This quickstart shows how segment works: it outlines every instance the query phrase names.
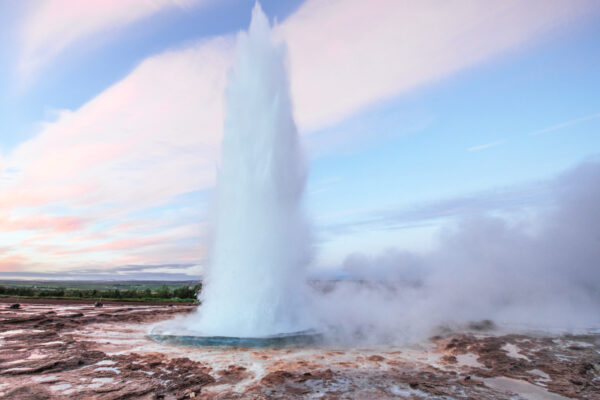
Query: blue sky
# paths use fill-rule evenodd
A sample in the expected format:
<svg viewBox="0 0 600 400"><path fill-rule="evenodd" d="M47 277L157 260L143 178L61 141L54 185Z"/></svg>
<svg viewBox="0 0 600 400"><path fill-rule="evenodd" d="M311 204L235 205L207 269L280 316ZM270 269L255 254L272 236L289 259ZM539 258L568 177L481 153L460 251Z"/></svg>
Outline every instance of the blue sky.
<svg viewBox="0 0 600 400"><path fill-rule="evenodd" d="M278 21L273 34L288 44L290 79L297 120L310 165L305 204L316 238L313 268L336 268L351 253L377 254L388 248L423 251L435 247L439 230L472 213L499 213L509 218L546 207L543 183L587 160L596 160L600 151L600 50L600 8L595 1L508 2L491 7L463 2L447 10L430 2L376 2L262 1L262 7L272 21ZM136 265L141 272L178 276L199 276L206 262L207 222L222 124L222 89L234 47L235 33L248 25L253 1L163 0L149 8L147 1L134 1L126 14L111 2L90 3L87 9L65 0L39 2L0 2L0 199L0 270L4 275L35 274L117 273L120 267ZM377 222L393 215L403 215L399 224ZM506 201L488 201L492 192ZM453 205L444 210L434 205Z"/></svg>

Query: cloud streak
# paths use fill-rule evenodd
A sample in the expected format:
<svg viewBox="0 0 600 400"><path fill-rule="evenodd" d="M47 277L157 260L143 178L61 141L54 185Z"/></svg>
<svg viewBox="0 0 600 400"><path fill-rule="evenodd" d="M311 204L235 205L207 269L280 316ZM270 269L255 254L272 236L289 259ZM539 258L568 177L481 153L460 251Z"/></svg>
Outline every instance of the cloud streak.
<svg viewBox="0 0 600 400"><path fill-rule="evenodd" d="M343 235L354 232L377 230L391 230L406 229L418 226L430 226L436 224L443 220L453 218L463 218L469 215L480 215L492 213L510 214L533 208L544 208L550 205L550 196L556 189L557 183L553 181L530 182L525 184L493 189L459 197L405 206L401 206L362 213L352 216L351 220L342 222L332 223L325 226L324 233L332 235Z"/></svg>
<svg viewBox="0 0 600 400"><path fill-rule="evenodd" d="M471 152L476 151L482 150L497 146L504 143L504 141L497 141L493 142L481 145L473 146L468 148L467 151Z"/></svg>
<svg viewBox="0 0 600 400"><path fill-rule="evenodd" d="M71 0L43 0L30 3L30 12L21 25L20 35L22 43L22 52L18 66L19 73L26 79L69 47L97 34L105 34L133 23L170 8L177 7L189 7L196 4L208 2L210 0L130 0L125 2L116 0L88 0L83 2Z"/></svg>
<svg viewBox="0 0 600 400"><path fill-rule="evenodd" d="M383 0L369 1L368 5L362 0L338 0L330 1L308 0L287 20L278 28L289 47L292 93L300 129L309 130L333 124L365 108L397 95L440 80L466 68L477 65L540 39L552 29L559 27L585 15L599 12L598 3L585 0L566 3L559 0L543 1L539 0L490 2L467 1L461 2L426 1L403 2Z"/></svg>
<svg viewBox="0 0 600 400"><path fill-rule="evenodd" d="M595 114L589 115L584 117L568 121L555 125L542 129L530 133L530 135L538 135L558 130L587 121L595 119L600 118L600 112Z"/></svg>

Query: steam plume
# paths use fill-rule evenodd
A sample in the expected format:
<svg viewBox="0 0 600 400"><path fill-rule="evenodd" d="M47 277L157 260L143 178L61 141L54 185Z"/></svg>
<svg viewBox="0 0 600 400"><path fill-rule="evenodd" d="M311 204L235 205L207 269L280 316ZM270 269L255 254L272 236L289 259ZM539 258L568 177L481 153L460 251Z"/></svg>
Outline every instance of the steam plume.
<svg viewBox="0 0 600 400"><path fill-rule="evenodd" d="M408 339L430 334L443 325L458 325L487 318L512 329L583 329L600 326L600 193L600 162L587 162L557 178L552 184L552 207L532 217L510 222L502 218L485 215L472 215L441 231L438 249L424 255L392 249L376 257L354 254L347 258L343 267L355 280L339 283L320 299L323 328L343 339L354 340L358 338L375 341Z"/></svg>

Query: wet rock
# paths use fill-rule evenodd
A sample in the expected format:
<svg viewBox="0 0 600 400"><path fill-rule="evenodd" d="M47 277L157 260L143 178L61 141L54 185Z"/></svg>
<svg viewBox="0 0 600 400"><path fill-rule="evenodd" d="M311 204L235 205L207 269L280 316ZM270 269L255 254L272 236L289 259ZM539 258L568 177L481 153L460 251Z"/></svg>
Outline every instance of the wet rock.
<svg viewBox="0 0 600 400"><path fill-rule="evenodd" d="M261 383L268 386L280 386L286 383L294 384L303 383L309 380L332 381L334 378L334 373L330 368L325 370L320 370L302 373L279 370L272 372L262 378Z"/></svg>
<svg viewBox="0 0 600 400"><path fill-rule="evenodd" d="M496 329L496 326L493 321L489 320L485 319L487 320L483 320L475 322L471 322L468 326L469 329L477 331L488 331Z"/></svg>
<svg viewBox="0 0 600 400"><path fill-rule="evenodd" d="M103 303L99 301L97 301L94 303L94 307L103 307Z"/></svg>
<svg viewBox="0 0 600 400"><path fill-rule="evenodd" d="M220 376L216 383L220 384L234 384L239 382L244 379L246 379L249 375L245 367L233 365L229 365L227 369L216 372Z"/></svg>
<svg viewBox="0 0 600 400"><path fill-rule="evenodd" d="M284 384L286 380L294 378L294 374L287 371L280 370L269 373L261 380L262 384L271 386Z"/></svg>
<svg viewBox="0 0 600 400"><path fill-rule="evenodd" d="M44 400L53 398L51 392L44 387L40 384L32 384L30 385L23 385L9 391L9 392L0 398L3 400Z"/></svg>
<svg viewBox="0 0 600 400"><path fill-rule="evenodd" d="M12 309L18 309L20 308L20 304L19 303L16 303L12 304L7 308Z"/></svg>
<svg viewBox="0 0 600 400"><path fill-rule="evenodd" d="M457 358L454 356L450 355L446 355L441 358L441 361L450 364L456 364L457 362Z"/></svg>

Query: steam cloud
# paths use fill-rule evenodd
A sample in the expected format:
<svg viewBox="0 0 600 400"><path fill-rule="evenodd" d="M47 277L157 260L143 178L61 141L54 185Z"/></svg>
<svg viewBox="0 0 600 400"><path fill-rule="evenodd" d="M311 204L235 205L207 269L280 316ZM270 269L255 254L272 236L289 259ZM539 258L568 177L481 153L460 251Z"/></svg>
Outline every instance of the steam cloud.
<svg viewBox="0 0 600 400"><path fill-rule="evenodd" d="M434 333L439 326L458 325L487 318L512 329L583 329L600 326L600 162L587 162L555 179L551 186L552 207L515 223L501 217L485 215L471 215L441 232L439 245L436 250L424 255L392 249L374 258L355 253L346 258L342 268L354 279L341 282L319 291L322 328L336 339L354 340L358 338L374 342L408 340Z"/></svg>

